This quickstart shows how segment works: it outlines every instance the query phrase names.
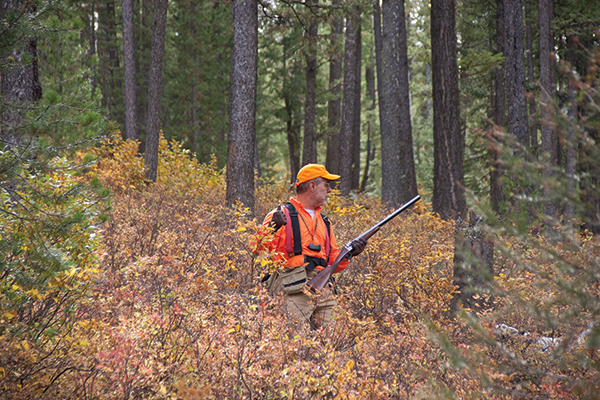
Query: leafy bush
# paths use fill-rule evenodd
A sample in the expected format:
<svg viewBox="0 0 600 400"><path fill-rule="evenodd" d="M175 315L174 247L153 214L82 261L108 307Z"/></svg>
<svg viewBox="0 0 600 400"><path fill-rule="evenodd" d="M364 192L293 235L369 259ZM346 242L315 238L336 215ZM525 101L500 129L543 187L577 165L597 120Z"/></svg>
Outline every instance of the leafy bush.
<svg viewBox="0 0 600 400"><path fill-rule="evenodd" d="M559 314L548 308L549 284L562 278L560 267L541 250L549 245L560 259L575 257L579 266L586 260L573 246L559 245L540 234L497 235L507 248L497 247L497 288L506 295L497 296L497 313L464 316L465 320L452 320L448 311L453 292L452 265L454 246L454 224L437 218L424 203L419 203L384 227L338 279L339 303L334 320L325 330L294 330L288 323L279 297L270 298L259 283L261 275L273 266L270 255L254 251L264 232L259 221L248 219L246 209L234 211L224 208L224 173L213 165L199 165L178 144L162 142L159 171L166 171L155 185L145 182L136 143L113 139L97 150L99 161L86 177L104 183L113 192L110 219L95 229L97 245L88 248L87 269L67 270L60 277L71 284L59 289L72 295L72 308L55 298L50 304L38 299L32 310L53 304L56 317L36 340L15 340L16 336L2 335L3 344L11 353L1 364L5 395L15 398L41 397L164 398L421 398L484 396L499 398L549 393L557 398L572 398L577 392L569 391L592 381L595 355L587 350L587 358L553 358L535 351L532 340L566 329L565 315L576 314L584 327L585 315L573 303L561 305ZM334 230L341 244L351 239L391 212L369 197L345 199L334 193L324 211L334 222ZM258 207L265 212L289 196L283 182L261 182ZM529 329L531 337L494 335L493 325L500 323ZM594 236L588 234L579 238L588 260L597 259L599 248ZM4 315L5 334L19 326L18 317ZM552 333L536 315L545 315L557 322ZM597 295L598 283L588 287L588 296ZM540 287L532 275L545 277L547 284ZM523 260L536 269L522 269ZM582 276L575 274L568 279L575 282Z"/></svg>

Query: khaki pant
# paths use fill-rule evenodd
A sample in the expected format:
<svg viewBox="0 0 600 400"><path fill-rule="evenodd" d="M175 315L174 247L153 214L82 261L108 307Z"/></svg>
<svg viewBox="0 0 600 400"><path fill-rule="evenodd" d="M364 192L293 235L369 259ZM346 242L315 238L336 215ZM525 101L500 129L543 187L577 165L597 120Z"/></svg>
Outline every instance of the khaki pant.
<svg viewBox="0 0 600 400"><path fill-rule="evenodd" d="M331 321L333 309L337 303L332 292L330 285L328 284L323 289L321 293L317 294L307 294L303 292L292 294L286 294L284 298L285 310L292 323L300 325L307 323L314 329L318 329L325 326ZM280 283L274 282L270 290L274 294L282 293ZM307 281L317 275L318 271L314 270L312 271L307 271Z"/></svg>

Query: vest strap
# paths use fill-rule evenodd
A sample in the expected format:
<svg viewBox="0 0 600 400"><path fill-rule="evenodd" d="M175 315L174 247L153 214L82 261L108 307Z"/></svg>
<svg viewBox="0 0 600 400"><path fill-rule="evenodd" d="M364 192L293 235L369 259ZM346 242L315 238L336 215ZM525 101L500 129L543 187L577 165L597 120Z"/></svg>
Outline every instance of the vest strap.
<svg viewBox="0 0 600 400"><path fill-rule="evenodd" d="M302 244L299 221L297 210L292 203L286 202L283 209L286 216L286 251L290 256L292 255L297 256L302 254ZM327 217L321 214L320 214L326 227L326 237L325 250L327 258L325 260L325 265L321 265L326 267L331 250L330 236L331 234L331 223ZM311 268L314 269L316 265Z"/></svg>

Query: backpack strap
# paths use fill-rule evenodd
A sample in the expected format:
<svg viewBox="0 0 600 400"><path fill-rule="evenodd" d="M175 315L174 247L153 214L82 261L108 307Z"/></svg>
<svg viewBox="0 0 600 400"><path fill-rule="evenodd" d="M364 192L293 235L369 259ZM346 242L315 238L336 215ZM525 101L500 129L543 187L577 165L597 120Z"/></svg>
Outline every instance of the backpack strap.
<svg viewBox="0 0 600 400"><path fill-rule="evenodd" d="M286 227L286 250L289 255L293 254L296 256L302 254L302 246L300 229L298 217L298 213L296 209L292 203L288 202L284 204L286 212L286 218L287 222ZM292 237L293 239L293 248L292 245Z"/></svg>
<svg viewBox="0 0 600 400"><path fill-rule="evenodd" d="M284 212L286 216L286 251L289 255L293 254L295 256L302 254L302 245L298 213L296 209L292 203L286 202L284 205ZM331 222L325 215L321 214L321 216L326 227L326 242L325 246L326 258L326 262L328 261L331 250L330 236L331 234Z"/></svg>
<svg viewBox="0 0 600 400"><path fill-rule="evenodd" d="M327 260L329 259L329 256L331 252L331 245L330 241L331 229L331 223L330 221L325 215L321 214L321 216L326 227L326 244L325 248Z"/></svg>

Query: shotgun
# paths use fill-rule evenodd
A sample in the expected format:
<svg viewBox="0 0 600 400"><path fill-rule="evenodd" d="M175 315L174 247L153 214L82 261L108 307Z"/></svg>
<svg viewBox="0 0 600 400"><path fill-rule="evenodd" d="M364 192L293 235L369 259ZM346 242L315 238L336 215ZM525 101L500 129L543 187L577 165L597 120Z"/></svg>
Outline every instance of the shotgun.
<svg viewBox="0 0 600 400"><path fill-rule="evenodd" d="M420 195L418 195L412 199L363 233L348 243L341 249L339 254L333 263L322 270L305 285L313 292L320 292L329 280L334 271L336 270L340 262L348 260L352 257L351 253L352 249L351 243L355 240L362 239L366 241L378 231L383 226L420 199Z"/></svg>

